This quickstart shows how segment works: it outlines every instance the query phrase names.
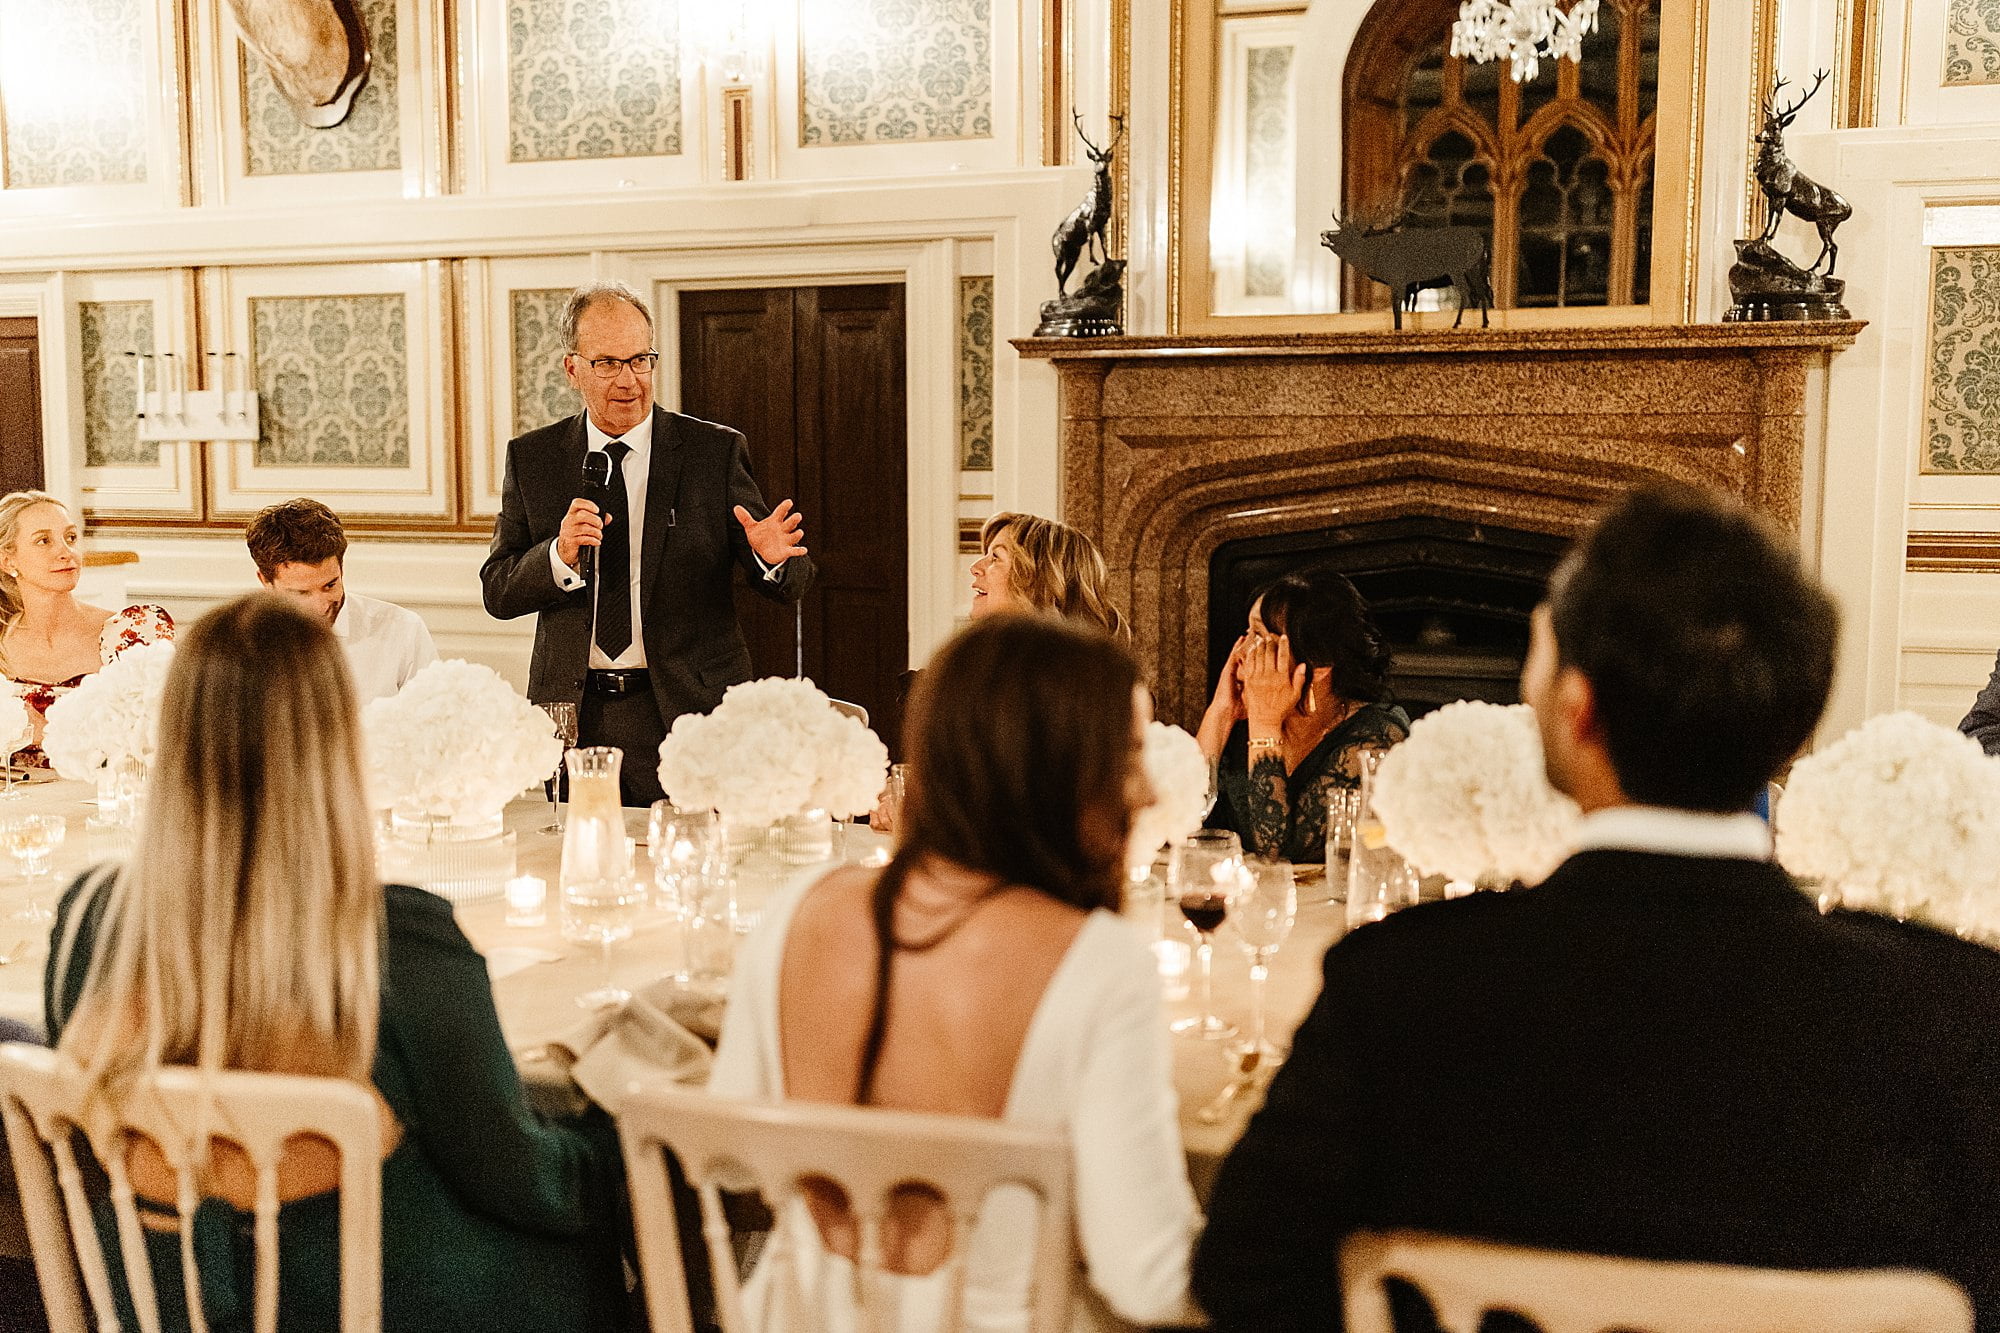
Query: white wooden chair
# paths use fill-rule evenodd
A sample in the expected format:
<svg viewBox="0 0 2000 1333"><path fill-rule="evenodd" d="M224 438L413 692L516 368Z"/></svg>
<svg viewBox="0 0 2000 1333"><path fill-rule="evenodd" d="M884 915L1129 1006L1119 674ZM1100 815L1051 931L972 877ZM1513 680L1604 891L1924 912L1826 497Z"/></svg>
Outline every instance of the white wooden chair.
<svg viewBox="0 0 2000 1333"><path fill-rule="evenodd" d="M740 1102L664 1085L634 1086L618 1114L642 1275L654 1333L687 1333L692 1323L663 1146L674 1151L699 1198L720 1321L726 1333L748 1329L721 1190L758 1189L781 1220L807 1177L829 1180L843 1188L857 1219L859 1328L892 1328L893 1299L881 1277L884 1215L893 1190L910 1185L928 1186L944 1197L954 1244L945 1264L945 1329L962 1327L966 1246L983 1200L996 1186L1021 1185L1038 1197L1039 1212L1028 1298L1031 1333L1063 1333L1067 1328L1077 1263L1074 1249L1069 1144L1059 1135L979 1119L793 1101L773 1104ZM775 1241L761 1262L786 1266L769 1276L796 1298L798 1276Z"/></svg>
<svg viewBox="0 0 2000 1333"><path fill-rule="evenodd" d="M842 700L829 698L828 702L835 711L858 720L864 726L868 726L870 722L870 716L867 709L862 705Z"/></svg>
<svg viewBox="0 0 2000 1333"><path fill-rule="evenodd" d="M1476 1333L1484 1311L1507 1310L1533 1321L1544 1333L1602 1333L1610 1329L1657 1333L1972 1333L1971 1303L1959 1286L1936 1274L1905 1270L1803 1272L1700 1263L1658 1262L1535 1249L1411 1231L1355 1232L1342 1246L1341 1265L1346 1325L1351 1333L1393 1333L1385 1280L1399 1277L1423 1293L1446 1333Z"/></svg>
<svg viewBox="0 0 2000 1333"><path fill-rule="evenodd" d="M191 1068L170 1068L141 1081L113 1127L99 1124L94 1134L82 1117L84 1084L76 1063L38 1046L0 1045L0 1105L49 1322L54 1333L85 1333L119 1328L107 1261L99 1240L73 1140L81 1133L108 1179L122 1269L142 1333L159 1329L158 1303L134 1189L127 1173L126 1134L141 1134L157 1145L177 1183L178 1232L184 1239L203 1192L194 1177L199 1135L240 1147L254 1171L255 1321L256 1333L277 1333L279 1165L287 1140L300 1134L326 1140L339 1152L341 1333L373 1333L381 1327L381 1244L380 1195L383 1132L376 1099L368 1089L346 1080L226 1071L210 1080ZM198 1283L190 1272L185 1277L191 1327L205 1330Z"/></svg>

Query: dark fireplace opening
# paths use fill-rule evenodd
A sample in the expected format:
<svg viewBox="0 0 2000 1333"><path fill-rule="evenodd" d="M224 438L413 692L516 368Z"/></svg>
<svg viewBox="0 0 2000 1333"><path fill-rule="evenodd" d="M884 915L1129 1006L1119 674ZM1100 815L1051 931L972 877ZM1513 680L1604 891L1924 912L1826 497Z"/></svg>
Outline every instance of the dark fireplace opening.
<svg viewBox="0 0 2000 1333"><path fill-rule="evenodd" d="M1437 518L1410 517L1226 542L1210 559L1207 684L1210 692L1260 590L1285 573L1320 565L1332 566L1353 581L1394 650L1391 683L1395 698L1414 718L1456 699L1519 703L1518 677L1528 648L1530 616L1568 539L1543 534Z"/></svg>

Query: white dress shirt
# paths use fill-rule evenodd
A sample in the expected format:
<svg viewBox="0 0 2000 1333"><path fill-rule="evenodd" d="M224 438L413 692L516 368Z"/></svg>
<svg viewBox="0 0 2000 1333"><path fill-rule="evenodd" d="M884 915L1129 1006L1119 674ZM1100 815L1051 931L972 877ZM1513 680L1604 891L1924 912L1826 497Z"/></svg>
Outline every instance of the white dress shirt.
<svg viewBox="0 0 2000 1333"><path fill-rule="evenodd" d="M603 452L613 438L620 439L631 449L621 468L628 502L629 527L628 536L631 624L631 642L616 658L605 653L593 639L588 657L590 670L639 669L648 665L644 646L641 555L646 518L646 506L654 416L649 412L639 424L621 436L611 437L586 415L587 452ZM566 593L584 587L586 579L559 557L555 541L548 546L551 571L559 588ZM769 565L753 553L767 580L775 580L781 567Z"/></svg>
<svg viewBox="0 0 2000 1333"><path fill-rule="evenodd" d="M1773 841L1769 825L1755 813L1719 814L1641 805L1604 807L1585 816L1580 825L1577 850L1624 850L1668 855L1769 861L1773 857Z"/></svg>
<svg viewBox="0 0 2000 1333"><path fill-rule="evenodd" d="M371 700L393 695L420 669L439 658L426 624L416 613L397 605L349 592L331 628L347 654L358 702L364 705Z"/></svg>

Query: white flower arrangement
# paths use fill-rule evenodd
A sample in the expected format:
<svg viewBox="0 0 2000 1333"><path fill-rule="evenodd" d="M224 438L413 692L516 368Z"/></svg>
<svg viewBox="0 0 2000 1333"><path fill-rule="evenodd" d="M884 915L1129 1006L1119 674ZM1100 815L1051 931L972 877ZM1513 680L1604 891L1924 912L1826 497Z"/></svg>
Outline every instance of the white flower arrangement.
<svg viewBox="0 0 2000 1333"><path fill-rule="evenodd" d="M1574 845L1579 812L1574 803L1548 785L1538 729L1531 708L1462 700L1445 706L1414 722L1407 738L1382 757L1372 791L1373 808L1381 820L1388 844L1425 874L1441 874L1466 884L1487 878L1537 884L1565 858Z"/></svg>
<svg viewBox="0 0 2000 1333"><path fill-rule="evenodd" d="M808 680L773 677L733 685L713 713L681 715L659 749L659 777L667 796L679 807L716 810L728 826L756 828L812 810L823 810L835 818L849 818L872 810L886 784L889 755L881 740L862 722L835 709L828 697Z"/></svg>
<svg viewBox="0 0 2000 1333"><path fill-rule="evenodd" d="M157 746L160 705L175 646L169 639L127 649L49 706L41 745L55 771L64 778L95 781L100 770L130 758L149 764Z"/></svg>
<svg viewBox="0 0 2000 1333"><path fill-rule="evenodd" d="M1184 729L1155 721L1148 724L1144 740L1143 765L1154 796L1153 803L1135 814L1127 847L1127 873L1142 877L1163 845L1184 838L1202 825L1212 803L1211 768L1196 739Z"/></svg>
<svg viewBox="0 0 2000 1333"><path fill-rule="evenodd" d="M1878 716L1795 765L1774 815L1779 859L1791 874L1823 884L1827 896L1851 907L1871 908L1985 935L2000 921L2000 758L1988 757L1973 739L1908 711Z"/></svg>
<svg viewBox="0 0 2000 1333"><path fill-rule="evenodd" d="M415 673L396 695L371 701L362 713L372 803L414 817L446 819L456 823L475 823L492 818L527 787L548 776L562 759L563 746L547 713L529 702L491 668L457 659L435 661Z"/></svg>

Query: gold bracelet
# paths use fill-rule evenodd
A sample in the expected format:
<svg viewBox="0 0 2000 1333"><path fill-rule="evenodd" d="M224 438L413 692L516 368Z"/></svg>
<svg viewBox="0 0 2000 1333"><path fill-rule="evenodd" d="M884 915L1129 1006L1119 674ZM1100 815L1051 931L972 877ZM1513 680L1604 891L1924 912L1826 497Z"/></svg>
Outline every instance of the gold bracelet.
<svg viewBox="0 0 2000 1333"><path fill-rule="evenodd" d="M1254 751L1260 749L1277 749L1282 748L1284 742L1282 737L1250 737L1247 743L1250 750Z"/></svg>

